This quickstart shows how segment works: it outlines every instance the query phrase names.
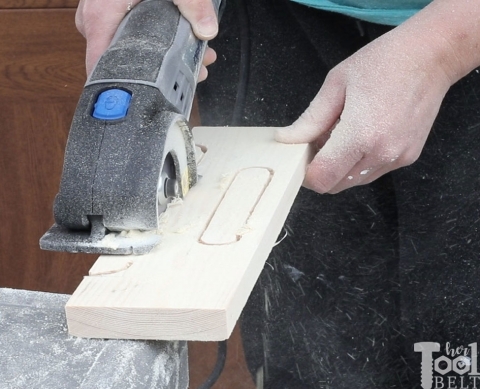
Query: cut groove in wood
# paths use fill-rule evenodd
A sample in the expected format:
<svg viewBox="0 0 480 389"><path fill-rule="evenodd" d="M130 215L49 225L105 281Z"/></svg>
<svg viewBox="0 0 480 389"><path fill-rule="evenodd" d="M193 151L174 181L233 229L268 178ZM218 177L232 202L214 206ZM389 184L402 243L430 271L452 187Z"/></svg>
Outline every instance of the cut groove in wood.
<svg viewBox="0 0 480 389"><path fill-rule="evenodd" d="M205 244L216 245L232 244L241 239L242 235L248 232L248 220L253 213L256 205L262 196L272 177L273 172L266 168L257 168L253 167L240 170L234 177L230 185L226 188L226 192L219 205L215 210L213 215L201 237L200 242Z"/></svg>
<svg viewBox="0 0 480 389"><path fill-rule="evenodd" d="M194 129L194 138L208 150L197 170L202 177L181 203L170 206L162 218L162 241L151 253L141 256L101 256L92 268L90 276L84 278L66 306L67 320L70 334L83 337L106 338L215 341L228 338L233 329L274 244L304 177L305 168L309 159L309 145L288 145L275 142L273 128L213 128L202 127ZM232 244L217 244L239 234L238 227L246 223L249 230ZM199 241L206 236L212 244L204 244Z"/></svg>

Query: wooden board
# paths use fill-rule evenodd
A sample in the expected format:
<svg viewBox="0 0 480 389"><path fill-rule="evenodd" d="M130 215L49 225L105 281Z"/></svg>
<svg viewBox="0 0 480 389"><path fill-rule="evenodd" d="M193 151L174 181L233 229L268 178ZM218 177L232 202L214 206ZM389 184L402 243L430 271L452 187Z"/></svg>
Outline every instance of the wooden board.
<svg viewBox="0 0 480 389"><path fill-rule="evenodd" d="M142 256L101 256L73 294L66 307L67 321L70 334L82 337L135 339L190 340L210 341L228 339L271 250L302 182L310 153L308 145L287 145L274 142L272 128L215 128L199 127L194 130L195 141L200 145L199 167L200 181L187 195L183 202L171 205L161 219L162 242L149 254Z"/></svg>

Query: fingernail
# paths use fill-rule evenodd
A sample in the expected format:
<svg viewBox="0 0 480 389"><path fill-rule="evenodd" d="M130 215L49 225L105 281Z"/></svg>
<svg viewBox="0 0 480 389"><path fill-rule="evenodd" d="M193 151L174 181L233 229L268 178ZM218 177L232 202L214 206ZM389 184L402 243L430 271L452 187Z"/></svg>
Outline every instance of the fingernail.
<svg viewBox="0 0 480 389"><path fill-rule="evenodd" d="M217 23L215 18L210 16L209 16L202 19L196 24L196 28L197 32L205 38L210 38L216 35L217 33Z"/></svg>

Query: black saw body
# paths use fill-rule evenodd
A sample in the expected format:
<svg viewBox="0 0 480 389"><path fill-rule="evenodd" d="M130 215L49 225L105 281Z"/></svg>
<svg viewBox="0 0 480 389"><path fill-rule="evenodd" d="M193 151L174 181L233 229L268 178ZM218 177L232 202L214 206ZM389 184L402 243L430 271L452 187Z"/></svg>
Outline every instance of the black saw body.
<svg viewBox="0 0 480 389"><path fill-rule="evenodd" d="M165 199L184 196L197 180L195 149L191 131L187 123L193 101L196 84L206 44L195 37L189 24L172 2L165 0L143 0L129 13L121 24L110 46L100 59L85 86L72 121L67 144L60 188L54 203L55 224L40 240L40 248L48 250L109 254L144 254L160 242L160 236L154 233L158 228L158 217L166 208Z"/></svg>

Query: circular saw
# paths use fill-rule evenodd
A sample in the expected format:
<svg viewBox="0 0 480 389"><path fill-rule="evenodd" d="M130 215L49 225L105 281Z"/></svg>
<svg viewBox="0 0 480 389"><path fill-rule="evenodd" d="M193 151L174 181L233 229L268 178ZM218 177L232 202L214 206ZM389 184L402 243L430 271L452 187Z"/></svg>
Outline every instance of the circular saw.
<svg viewBox="0 0 480 389"><path fill-rule="evenodd" d="M207 42L198 40L193 33L190 24L170 0L144 0L130 11L120 25L109 47L100 59L87 82L78 103L69 133L60 188L54 203L55 223L40 240L40 248L47 250L107 254L145 254L160 242L160 237L156 232L159 226L159 217L172 199L184 196L197 181L195 147L188 123L198 76ZM217 12L221 1L215 0Z"/></svg>

